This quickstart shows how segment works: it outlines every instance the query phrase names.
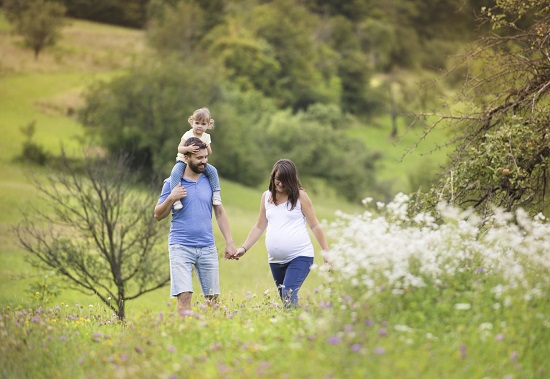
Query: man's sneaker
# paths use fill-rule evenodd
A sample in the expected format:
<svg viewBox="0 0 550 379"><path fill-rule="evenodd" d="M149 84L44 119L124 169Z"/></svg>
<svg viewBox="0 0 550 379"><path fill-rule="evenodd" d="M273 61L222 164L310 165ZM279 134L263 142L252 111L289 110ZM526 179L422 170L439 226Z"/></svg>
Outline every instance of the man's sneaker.
<svg viewBox="0 0 550 379"><path fill-rule="evenodd" d="M176 200L178 201L174 202L173 207L174 210L178 210L182 209L183 206L180 200Z"/></svg>
<svg viewBox="0 0 550 379"><path fill-rule="evenodd" d="M212 201L213 205L220 205L222 204L221 195L219 191L215 191L217 192L213 192L213 194Z"/></svg>

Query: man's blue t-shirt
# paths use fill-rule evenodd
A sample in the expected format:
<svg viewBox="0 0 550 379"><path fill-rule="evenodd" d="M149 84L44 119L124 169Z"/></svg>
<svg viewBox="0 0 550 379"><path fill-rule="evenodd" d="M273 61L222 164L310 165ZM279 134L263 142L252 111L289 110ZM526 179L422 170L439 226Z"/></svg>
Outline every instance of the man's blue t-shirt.
<svg viewBox="0 0 550 379"><path fill-rule="evenodd" d="M187 196L182 199L183 208L179 210L172 209L172 218L170 232L168 238L168 243L199 247L212 246L215 244L212 225L212 190L208 178L203 173L195 183L182 177L181 184L187 191ZM168 196L171 192L170 187L170 178L164 180L162 192L157 204L162 203Z"/></svg>

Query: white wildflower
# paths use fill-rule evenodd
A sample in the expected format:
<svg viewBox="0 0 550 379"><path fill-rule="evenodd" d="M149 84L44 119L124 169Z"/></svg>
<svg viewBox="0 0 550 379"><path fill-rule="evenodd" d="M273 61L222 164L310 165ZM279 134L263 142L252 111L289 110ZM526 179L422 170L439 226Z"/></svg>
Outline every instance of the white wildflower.
<svg viewBox="0 0 550 379"><path fill-rule="evenodd" d="M471 308L471 304L467 303L456 303L454 306L455 309L458 310L470 310Z"/></svg>

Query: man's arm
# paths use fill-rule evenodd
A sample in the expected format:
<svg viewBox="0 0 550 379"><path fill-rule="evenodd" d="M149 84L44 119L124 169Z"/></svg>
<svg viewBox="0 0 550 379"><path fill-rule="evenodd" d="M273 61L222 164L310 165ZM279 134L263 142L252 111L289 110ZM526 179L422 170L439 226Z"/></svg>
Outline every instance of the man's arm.
<svg viewBox="0 0 550 379"><path fill-rule="evenodd" d="M154 211L154 218L159 221L167 217L170 213L174 202L183 198L187 195L186 189L180 185L177 185L162 203L156 205Z"/></svg>
<svg viewBox="0 0 550 379"><path fill-rule="evenodd" d="M217 205L213 206L216 219L220 230L225 240L226 245L224 253L225 258L227 258L234 255L236 251L236 247L232 238L230 229L229 220L225 211L223 205Z"/></svg>

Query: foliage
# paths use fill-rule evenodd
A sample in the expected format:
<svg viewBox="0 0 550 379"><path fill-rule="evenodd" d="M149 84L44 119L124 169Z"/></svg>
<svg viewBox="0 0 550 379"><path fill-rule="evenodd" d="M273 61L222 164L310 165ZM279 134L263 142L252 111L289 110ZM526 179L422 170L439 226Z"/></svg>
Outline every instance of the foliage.
<svg viewBox="0 0 550 379"><path fill-rule="evenodd" d="M297 167L301 176L322 178L340 194L350 201L359 201L368 193L376 190L376 182L374 176L374 167L378 156L367 149L359 142L348 137L341 131L353 123L352 119L347 117L338 109L318 105L311 107L311 112L307 111L293 115L288 112L279 112L273 115L265 132L263 153L270 157L272 162L284 157L293 160ZM338 129L334 128L329 122L331 118L321 120L317 117L326 112L332 112L332 117L338 118Z"/></svg>
<svg viewBox="0 0 550 379"><path fill-rule="evenodd" d="M279 109L291 108L295 113L316 103L337 105L346 112L371 116L382 110L372 99L371 77L375 70L391 71L397 68L414 68L424 61L427 69L441 68L447 59L446 52L452 51L433 35L433 25L450 30L455 26L463 30L467 28L469 16L463 14L475 4L461 0L446 0L443 5L432 4L426 7L422 1L376 4L372 2L354 2L344 5L315 1L295 2L290 0L233 2L203 2L192 0L157 0L151 2L149 8L150 23L147 31L152 47L163 54L169 51L176 52L182 56L194 55L203 57L204 64L214 64L222 69L223 77L243 90L256 90L273 100ZM460 33L461 38L467 38L468 33ZM213 3L218 4L217 10L213 11ZM431 47L433 39L439 43ZM418 28L426 32L419 35Z"/></svg>
<svg viewBox="0 0 550 379"><path fill-rule="evenodd" d="M25 45L34 51L35 59L38 59L40 53L45 47L54 45L57 41L60 35L60 30L64 24L65 7L55 1L41 0L8 0L5 6L9 18L14 25L15 31L23 37Z"/></svg>
<svg viewBox="0 0 550 379"><path fill-rule="evenodd" d="M54 271L52 272L38 272L36 275L35 280L31 283L26 291L31 299L33 304L37 306L43 306L53 303L55 298L60 296L62 291L56 283L59 279Z"/></svg>
<svg viewBox="0 0 550 379"><path fill-rule="evenodd" d="M455 107L440 115L433 127L444 121L455 127L456 137L450 142L458 145L450 165L439 182L435 185L427 196L420 199L420 203L434 205L440 198L461 206L472 206L480 208L482 213L490 212L495 205L510 210L522 207L536 213L543 210L547 202L546 185L548 178L548 161L550 157L547 126L550 115L548 108L550 89L550 65L545 54L550 44L547 36L550 14L547 1L511 2L498 0L494 8L484 8L483 20L491 24L498 33L482 37L458 64L466 68L460 72L465 73L463 89L452 104L462 104L461 108Z"/></svg>
<svg viewBox="0 0 550 379"><path fill-rule="evenodd" d="M18 159L22 161L31 162L35 164L42 165L46 165L50 157L42 146L33 141L34 136L36 129L36 122L32 121L26 126L20 128L21 132L25 135L26 139L25 139L20 157Z"/></svg>
<svg viewBox="0 0 550 379"><path fill-rule="evenodd" d="M59 0L66 6L68 16L75 18L84 19L104 23L129 27L140 28L144 27L146 23L146 8L149 0L103 0L99 1L95 0Z"/></svg>
<svg viewBox="0 0 550 379"><path fill-rule="evenodd" d="M90 133L99 137L102 144L111 154L130 153L133 157L132 167L142 167L148 175L155 172L159 175L168 175L175 161L175 156L181 136L190 128L187 119L197 108L215 103L220 94L220 85L215 71L210 67L202 67L192 61L180 61L171 57L159 62L149 62L134 68L130 74L121 76L109 82L99 82L86 93L86 106L81 109L79 117Z"/></svg>
<svg viewBox="0 0 550 379"><path fill-rule="evenodd" d="M67 286L89 294L94 294L114 311L120 319L124 319L126 302L163 286L168 282L169 278L161 259L164 254L157 251L157 244L162 234L151 214L151 205L155 200L155 195L142 195L131 189L131 185L136 176L127 165L127 158L122 157L117 160L111 159L108 163L86 155L82 174L77 167L73 167L66 157L62 156L63 165L50 173L45 182L37 183L36 187L44 196L45 202L24 214L24 219L15 228L19 241L27 252L31 266L47 270L54 270L63 277Z"/></svg>
<svg viewBox="0 0 550 379"><path fill-rule="evenodd" d="M200 37L205 33L204 27L204 23L207 16L199 5L186 1L182 1L171 7L167 6L159 9L162 11L153 19L151 24L148 29L148 37L150 44L162 54L169 52L176 52L182 56L189 56L196 48L200 41Z"/></svg>
<svg viewBox="0 0 550 379"><path fill-rule="evenodd" d="M274 163L283 156L294 160L300 169L302 175L326 179L341 194L349 200L358 201L364 197L367 191L376 188L374 176L374 162L378 157L372 154L361 144L348 138L341 131L352 122L337 106L312 105L308 111L295 114L289 111L278 111L272 101L255 91L243 91L217 79L209 67L200 67L193 60L183 63L176 60L160 62L150 70L148 66L137 69L131 74L97 86L88 93L86 106L81 110L81 118L90 131L98 136L110 153L132 152L137 159L134 164L143 164L150 174L169 173L174 161L174 154L180 137L189 127L186 121L196 108L208 105L216 122L216 128L211 131L213 152L210 163L216 166L223 177L254 187L265 181ZM353 158L353 165L335 165L333 161L338 160L344 151Z"/></svg>

